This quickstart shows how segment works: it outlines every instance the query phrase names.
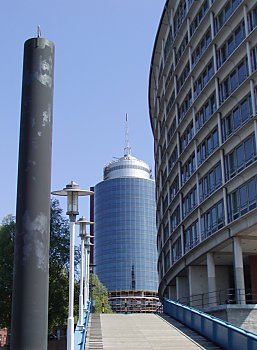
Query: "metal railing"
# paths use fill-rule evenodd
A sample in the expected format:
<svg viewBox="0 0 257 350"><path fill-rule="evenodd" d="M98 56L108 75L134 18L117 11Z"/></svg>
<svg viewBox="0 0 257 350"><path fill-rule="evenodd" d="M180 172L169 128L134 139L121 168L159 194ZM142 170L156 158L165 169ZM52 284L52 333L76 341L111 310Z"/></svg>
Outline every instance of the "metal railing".
<svg viewBox="0 0 257 350"><path fill-rule="evenodd" d="M88 301L88 304L86 309L84 309L84 320L83 327L77 325L75 330L74 339L74 350L84 350L85 348L87 332L89 318L91 310L91 301Z"/></svg>
<svg viewBox="0 0 257 350"><path fill-rule="evenodd" d="M205 309L205 308L219 305L232 304L257 304L257 291L253 291L249 289L234 289L230 288L228 289L198 294L191 295L186 297L181 297L176 301L182 304L195 307L199 309Z"/></svg>
<svg viewBox="0 0 257 350"><path fill-rule="evenodd" d="M250 350L257 349L257 335L242 329L201 311L168 299L164 299L163 308L164 313L174 318L183 324L194 330L206 338L207 338L218 345L223 349L228 350Z"/></svg>

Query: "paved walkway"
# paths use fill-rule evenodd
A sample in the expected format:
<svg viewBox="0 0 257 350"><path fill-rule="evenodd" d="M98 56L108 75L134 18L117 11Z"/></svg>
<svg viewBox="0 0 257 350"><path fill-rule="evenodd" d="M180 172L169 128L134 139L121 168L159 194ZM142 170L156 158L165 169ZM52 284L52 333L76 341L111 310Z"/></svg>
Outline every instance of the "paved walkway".
<svg viewBox="0 0 257 350"><path fill-rule="evenodd" d="M93 334L96 330L89 330L93 326L89 326L87 344L86 349L131 350L159 349L194 350L204 349L213 350L221 349L193 331L166 315L144 314L104 314L98 315L92 314L90 325L98 323L98 328L101 326L101 337L98 330L95 342Z"/></svg>

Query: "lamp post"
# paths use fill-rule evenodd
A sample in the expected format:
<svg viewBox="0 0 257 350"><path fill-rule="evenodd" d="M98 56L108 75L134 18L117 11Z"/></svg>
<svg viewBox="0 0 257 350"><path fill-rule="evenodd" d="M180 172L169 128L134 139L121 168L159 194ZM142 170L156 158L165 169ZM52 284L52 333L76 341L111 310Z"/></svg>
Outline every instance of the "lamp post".
<svg viewBox="0 0 257 350"><path fill-rule="evenodd" d="M68 311L67 334L67 350L74 350L74 253L75 227L76 215L80 214L78 213L78 196L84 196L91 195L94 193L91 191L81 189L78 184L71 180L71 183L67 184L66 187L61 190L51 192L54 195L67 196L67 210L66 214L69 216L70 226L70 258L69 281L69 306Z"/></svg>
<svg viewBox="0 0 257 350"><path fill-rule="evenodd" d="M80 284L79 305L79 320L78 325L82 328L84 323L83 316L83 285L84 275L87 276L88 271L87 273L88 268L87 267L87 263L85 263L85 273L84 270L84 243L86 239L86 247L88 243L87 241L92 236L88 236L86 230L86 225L91 225L95 223L87 220L83 216L75 223L79 225L80 229L80 233L79 235L81 239L81 256L80 277ZM85 308L86 310L87 303L86 305L87 301L85 298L84 302ZM85 289L86 287L86 278L85 280ZM89 244L90 246L90 241Z"/></svg>

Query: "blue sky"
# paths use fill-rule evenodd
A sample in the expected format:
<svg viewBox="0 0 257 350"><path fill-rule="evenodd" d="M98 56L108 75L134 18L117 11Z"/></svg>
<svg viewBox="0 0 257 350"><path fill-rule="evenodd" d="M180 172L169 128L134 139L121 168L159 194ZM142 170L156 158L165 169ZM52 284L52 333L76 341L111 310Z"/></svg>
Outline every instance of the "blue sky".
<svg viewBox="0 0 257 350"><path fill-rule="evenodd" d="M10 0L2 2L0 17L1 57L0 69L1 75L1 110L0 147L1 151L0 194L1 201L0 212L0 222L7 213L15 214L21 93L22 75L23 45L25 40L36 35L37 24L41 26L42 36L52 40L56 45L55 65L54 117L53 132L52 175L52 190L63 188L71 179L77 182L84 188L88 188L102 180L103 166L116 157L122 156L125 142L125 113L129 118L129 136L133 155L144 160L153 167L153 140L150 125L148 109L148 80L151 56L155 37L165 0L95 0L47 0L43 1L27 0ZM87 206L84 198L80 213L86 216Z"/></svg>

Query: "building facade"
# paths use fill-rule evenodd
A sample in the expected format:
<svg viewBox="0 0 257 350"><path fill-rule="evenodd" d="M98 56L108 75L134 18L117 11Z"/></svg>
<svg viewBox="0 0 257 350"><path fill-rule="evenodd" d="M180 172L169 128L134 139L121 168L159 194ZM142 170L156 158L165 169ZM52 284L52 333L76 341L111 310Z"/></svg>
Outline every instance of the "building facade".
<svg viewBox="0 0 257 350"><path fill-rule="evenodd" d="M155 183L151 176L150 168L146 163L133 157L127 152L125 156L112 162L104 168L104 180L95 186L94 203L94 242L95 246L94 255L95 271L101 281L109 291L109 299L113 309L117 312L136 312L151 311L156 309L158 301L157 294L158 283L157 266L156 232L155 215L156 211L155 198Z"/></svg>
<svg viewBox="0 0 257 350"><path fill-rule="evenodd" d="M228 0L216 1L168 0L165 5L156 36L151 63L149 83L149 109L154 140L157 211L159 294L203 308L215 307L220 304L244 305L248 303L257 303L257 191L256 187L257 177L256 149L257 131L256 111L257 101L257 6L256 1Z"/></svg>

